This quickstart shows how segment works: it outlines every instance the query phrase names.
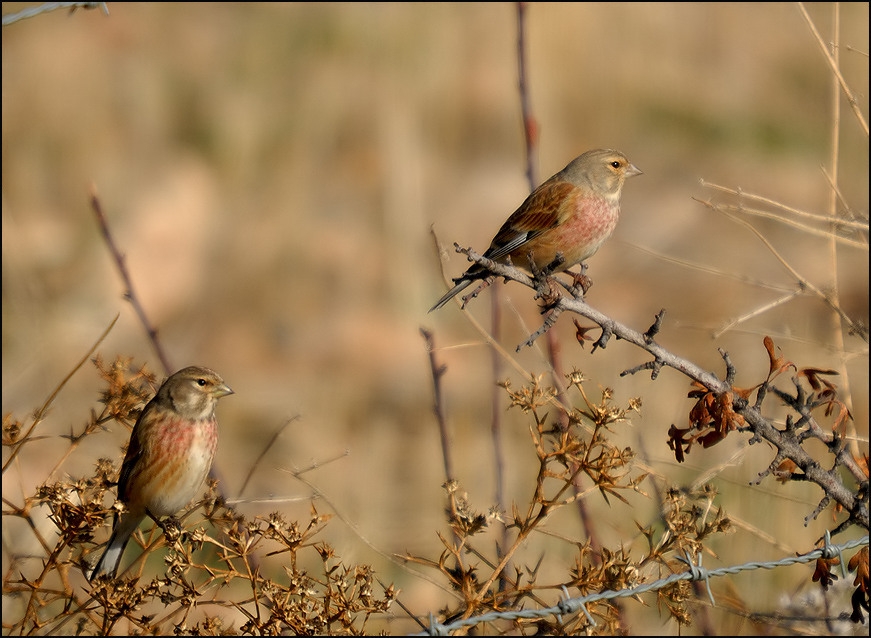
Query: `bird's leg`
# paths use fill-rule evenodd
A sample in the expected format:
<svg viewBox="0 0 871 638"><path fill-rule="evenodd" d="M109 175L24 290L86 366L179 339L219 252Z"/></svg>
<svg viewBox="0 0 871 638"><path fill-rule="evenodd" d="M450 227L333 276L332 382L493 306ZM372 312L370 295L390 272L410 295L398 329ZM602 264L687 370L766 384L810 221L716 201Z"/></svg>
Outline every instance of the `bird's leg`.
<svg viewBox="0 0 871 638"><path fill-rule="evenodd" d="M558 252L552 262L547 265L542 272L547 276L548 276L557 270L565 261L564 257L562 253Z"/></svg>

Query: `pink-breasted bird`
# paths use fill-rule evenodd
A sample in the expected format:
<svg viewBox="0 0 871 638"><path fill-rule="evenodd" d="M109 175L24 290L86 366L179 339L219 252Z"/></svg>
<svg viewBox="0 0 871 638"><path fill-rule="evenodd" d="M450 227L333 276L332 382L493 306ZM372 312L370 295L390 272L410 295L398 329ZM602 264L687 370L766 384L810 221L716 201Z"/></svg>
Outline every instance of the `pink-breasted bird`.
<svg viewBox="0 0 871 638"><path fill-rule="evenodd" d="M233 393L218 374L206 368L193 366L182 369L169 377L142 411L133 428L118 482L118 498L126 507L124 512L116 515L112 535L103 554L91 572L90 580L101 574L116 575L124 550L130 538L146 515L155 519L176 514L196 496L210 470L217 446L217 424L215 409L218 399Z"/></svg>
<svg viewBox="0 0 871 638"><path fill-rule="evenodd" d="M542 270L556 259L557 252L562 255L563 261L554 271L560 272L584 261L595 253L614 231L619 216L621 191L626 179L642 173L622 152L609 149L596 149L583 153L533 191L497 232L484 256L495 261L505 261L509 256L515 265L528 269L530 252L537 269ZM489 276L488 270L475 263L461 276L454 279L455 285L428 312L442 307L452 298L474 282Z"/></svg>

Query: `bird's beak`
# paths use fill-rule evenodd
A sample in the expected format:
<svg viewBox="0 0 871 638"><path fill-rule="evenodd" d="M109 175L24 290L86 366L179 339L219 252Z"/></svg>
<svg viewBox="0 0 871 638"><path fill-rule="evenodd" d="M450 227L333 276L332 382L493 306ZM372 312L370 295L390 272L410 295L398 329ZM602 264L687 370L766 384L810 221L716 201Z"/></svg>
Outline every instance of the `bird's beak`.
<svg viewBox="0 0 871 638"><path fill-rule="evenodd" d="M626 177L629 177L642 174L644 173L634 165L630 163L626 171Z"/></svg>
<svg viewBox="0 0 871 638"><path fill-rule="evenodd" d="M212 393L213 397L217 399L229 395L234 394L234 391L230 387L225 384L220 384L213 389Z"/></svg>

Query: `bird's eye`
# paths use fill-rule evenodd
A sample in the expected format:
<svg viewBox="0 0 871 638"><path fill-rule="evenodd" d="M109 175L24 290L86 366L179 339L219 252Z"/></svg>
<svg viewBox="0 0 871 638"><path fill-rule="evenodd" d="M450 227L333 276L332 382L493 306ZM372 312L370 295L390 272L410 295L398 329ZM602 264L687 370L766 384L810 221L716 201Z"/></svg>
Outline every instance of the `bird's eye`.
<svg viewBox="0 0 871 638"><path fill-rule="evenodd" d="M620 161L616 160L615 160L611 162L611 166L616 169L619 168L620 168L621 164Z"/></svg>
<svg viewBox="0 0 871 638"><path fill-rule="evenodd" d="M205 387L207 384L206 380L202 378L200 378L196 380L196 383L201 387Z"/></svg>

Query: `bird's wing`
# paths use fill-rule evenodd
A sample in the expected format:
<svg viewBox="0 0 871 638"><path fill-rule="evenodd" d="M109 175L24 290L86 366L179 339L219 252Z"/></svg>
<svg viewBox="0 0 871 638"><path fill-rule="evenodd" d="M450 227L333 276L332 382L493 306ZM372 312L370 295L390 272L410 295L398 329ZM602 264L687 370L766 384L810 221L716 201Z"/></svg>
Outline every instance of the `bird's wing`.
<svg viewBox="0 0 871 638"><path fill-rule="evenodd" d="M133 429L123 463L120 472L118 483L118 498L123 502L127 502L129 496L127 493L129 483L133 469L137 465L137 461L144 451L140 439L142 429L139 424L147 420L154 407L154 402L152 399L145 407L141 413Z"/></svg>
<svg viewBox="0 0 871 638"><path fill-rule="evenodd" d="M485 256L494 260L500 259L526 244L543 232L557 226L564 221L564 202L574 187L571 183L560 180L556 181L549 180L536 189L506 221L495 236Z"/></svg>

